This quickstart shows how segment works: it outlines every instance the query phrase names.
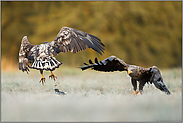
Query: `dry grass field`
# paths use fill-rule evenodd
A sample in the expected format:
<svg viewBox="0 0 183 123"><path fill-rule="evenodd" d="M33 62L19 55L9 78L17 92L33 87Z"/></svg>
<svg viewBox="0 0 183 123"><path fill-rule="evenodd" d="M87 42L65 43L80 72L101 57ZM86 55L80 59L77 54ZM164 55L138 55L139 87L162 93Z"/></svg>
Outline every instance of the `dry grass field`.
<svg viewBox="0 0 183 123"><path fill-rule="evenodd" d="M158 90L152 85L144 87L144 94L139 96L133 96L132 86L130 82L130 78L126 76L126 72L105 73L92 71L82 71L78 69L62 67L53 72L57 75L57 79L55 82L48 78L50 72L45 72L44 75L46 79L46 84L43 86L39 81L40 77L39 71L33 70L28 74L18 71L13 72L1 71L1 121L12 122L36 122L51 122L74 121L115 121L126 122L130 121L145 122L154 122L158 121L171 122L182 121L182 73L181 69L175 69L161 70L164 81L172 94L168 95ZM55 88L67 92L67 95L57 95L54 93L55 83L59 82L59 85Z"/></svg>

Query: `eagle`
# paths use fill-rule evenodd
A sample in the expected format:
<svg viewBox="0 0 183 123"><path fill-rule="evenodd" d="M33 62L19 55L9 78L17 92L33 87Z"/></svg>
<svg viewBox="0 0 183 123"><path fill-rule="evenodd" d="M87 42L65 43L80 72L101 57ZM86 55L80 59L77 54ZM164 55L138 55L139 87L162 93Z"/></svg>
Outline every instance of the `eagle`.
<svg viewBox="0 0 183 123"><path fill-rule="evenodd" d="M39 82L42 82L43 86L45 82L45 78L43 75L43 70L50 71L51 71L51 73L49 77L50 78L55 80L57 77L53 74L52 70L53 71L61 65L63 64L54 57L55 56L60 53L65 53L69 51L73 53L76 53L86 49L86 47L91 48L97 52L101 55L104 53L104 48L105 46L98 37L95 36L90 34L73 28L67 27L62 27L61 29L54 40L48 43L48 42L38 45L34 45L29 42L26 35L22 38L21 45L19 53L19 70L25 71L28 73L30 72L29 68L39 70L41 74L41 78Z"/></svg>
<svg viewBox="0 0 183 123"><path fill-rule="evenodd" d="M134 92L133 95L138 95L143 93L143 88L146 83L151 84L153 83L155 86L157 88L164 92L168 95L170 94L170 92L166 86L164 82L159 69L157 68L159 67L154 66L147 68L145 68L138 66L126 64L123 60L120 59L115 56L111 56L103 60L98 62L98 60L99 59L95 58L95 63L94 63L90 60L89 59L89 64L83 63L87 66L78 67L81 68L83 70L90 68L97 71L109 72L120 71L127 71L127 74L131 77L131 81L133 88ZM137 91L137 80L139 83L139 91Z"/></svg>

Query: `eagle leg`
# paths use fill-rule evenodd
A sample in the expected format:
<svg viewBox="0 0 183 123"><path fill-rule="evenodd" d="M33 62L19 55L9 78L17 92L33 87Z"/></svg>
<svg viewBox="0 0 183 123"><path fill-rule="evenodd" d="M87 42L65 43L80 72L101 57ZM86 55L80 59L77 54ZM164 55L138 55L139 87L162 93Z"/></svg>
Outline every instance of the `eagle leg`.
<svg viewBox="0 0 183 123"><path fill-rule="evenodd" d="M141 81L143 80L139 81L139 94L137 95L142 95L143 93L143 88L146 82L147 81Z"/></svg>
<svg viewBox="0 0 183 123"><path fill-rule="evenodd" d="M42 82L43 86L45 82L45 77L43 75L43 70L40 70L41 76L41 78L39 82Z"/></svg>
<svg viewBox="0 0 183 123"><path fill-rule="evenodd" d="M137 80L136 80L132 78L131 77L131 82L133 86L134 91L133 95L137 95L139 91L135 91L137 90Z"/></svg>
<svg viewBox="0 0 183 123"><path fill-rule="evenodd" d="M51 70L51 73L49 77L49 78L54 79L54 82L57 77L52 73L52 72Z"/></svg>

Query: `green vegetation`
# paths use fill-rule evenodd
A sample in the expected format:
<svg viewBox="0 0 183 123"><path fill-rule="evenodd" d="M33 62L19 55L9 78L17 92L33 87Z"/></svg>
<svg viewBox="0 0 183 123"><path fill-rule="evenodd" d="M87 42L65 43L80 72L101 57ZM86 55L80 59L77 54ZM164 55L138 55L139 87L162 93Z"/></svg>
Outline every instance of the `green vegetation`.
<svg viewBox="0 0 183 123"><path fill-rule="evenodd" d="M172 94L168 95L155 88L155 85L145 86L143 95L134 97L132 86L130 82L130 78L126 76L126 72L105 73L92 71L89 70L85 72L81 71L78 69L63 67L63 69L54 72L58 77L56 81L48 79L50 72L45 72L44 75L46 78L46 83L44 86L39 82L40 76L38 71L32 71L28 74L20 72L1 72L1 120L5 122L46 122L79 121L77 122L86 121L113 121L134 122L132 121L141 122L154 122L158 121L167 122L172 122L181 121L182 107L181 109L182 101L182 73L180 68L178 69L161 70L164 81ZM60 84L56 87L60 90L67 92L66 96L54 94L54 85L59 82Z"/></svg>
<svg viewBox="0 0 183 123"><path fill-rule="evenodd" d="M30 2L13 2L1 1L1 28L2 40L1 44L2 58L9 60L17 66L18 58L18 54L20 47L20 42L24 35L28 35L28 40L33 44L37 45L46 41L50 42L55 38L61 27L66 26L75 28L92 34L100 38L106 46L105 54L101 56L90 49L86 50L75 55L68 53L56 56L58 59L64 63L64 65L74 66L78 66L90 58L99 57L100 60L111 55L115 55L130 64L134 64L146 67L156 65L161 68L179 67L181 66L182 32L182 2L148 2L98 2L36 2L38 1ZM6 63L1 66L7 65Z"/></svg>

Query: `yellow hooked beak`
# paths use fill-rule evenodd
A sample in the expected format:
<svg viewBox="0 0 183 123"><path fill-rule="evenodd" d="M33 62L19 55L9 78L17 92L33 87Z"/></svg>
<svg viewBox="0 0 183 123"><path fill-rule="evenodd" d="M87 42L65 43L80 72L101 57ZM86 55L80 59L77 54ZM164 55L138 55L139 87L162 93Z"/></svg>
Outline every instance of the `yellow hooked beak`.
<svg viewBox="0 0 183 123"><path fill-rule="evenodd" d="M128 70L128 75L131 73L133 72L130 70Z"/></svg>

